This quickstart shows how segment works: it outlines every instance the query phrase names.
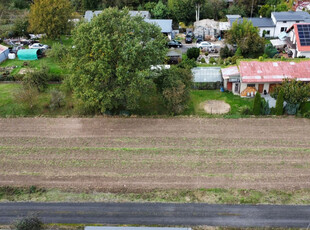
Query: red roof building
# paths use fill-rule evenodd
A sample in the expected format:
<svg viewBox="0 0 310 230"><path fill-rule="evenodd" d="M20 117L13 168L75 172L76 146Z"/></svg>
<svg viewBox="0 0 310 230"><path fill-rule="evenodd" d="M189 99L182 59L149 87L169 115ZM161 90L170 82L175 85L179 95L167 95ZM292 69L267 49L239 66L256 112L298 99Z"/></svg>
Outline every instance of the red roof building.
<svg viewBox="0 0 310 230"><path fill-rule="evenodd" d="M294 79L305 82L310 82L310 61L302 61L298 62L290 61L292 62L284 61L270 62L248 61L241 61L239 65L240 79L241 84L240 89L240 95L248 87L254 88L261 93L270 93L276 85L281 83L284 79Z"/></svg>

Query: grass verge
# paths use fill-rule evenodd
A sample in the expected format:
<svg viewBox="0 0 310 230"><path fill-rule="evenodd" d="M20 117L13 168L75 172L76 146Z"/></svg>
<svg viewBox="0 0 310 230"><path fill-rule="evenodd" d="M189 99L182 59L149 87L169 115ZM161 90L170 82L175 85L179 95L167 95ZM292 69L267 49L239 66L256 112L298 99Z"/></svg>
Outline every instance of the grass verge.
<svg viewBox="0 0 310 230"><path fill-rule="evenodd" d="M310 189L294 190L290 191L278 190L264 190L242 189L226 189L220 188L208 189L182 190L154 190L146 192L134 193L128 193L124 192L120 193L114 193L98 192L94 191L90 192L81 192L63 191L55 189L46 189L33 186L27 188L7 187L0 187L0 202L15 201L49 202L163 202L186 203L190 203L195 202L199 203L222 204L259 204L298 205L310 205Z"/></svg>

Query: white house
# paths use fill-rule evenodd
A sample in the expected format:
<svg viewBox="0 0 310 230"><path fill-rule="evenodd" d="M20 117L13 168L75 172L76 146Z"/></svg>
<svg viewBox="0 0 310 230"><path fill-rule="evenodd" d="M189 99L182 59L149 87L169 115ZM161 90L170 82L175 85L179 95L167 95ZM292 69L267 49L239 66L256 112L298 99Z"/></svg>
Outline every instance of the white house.
<svg viewBox="0 0 310 230"><path fill-rule="evenodd" d="M293 11L289 11L287 12L272 12L271 14L271 18L247 18L247 20L251 21L255 27L258 27L260 31L260 36L266 35L264 36L266 37L277 37L283 32L284 32L294 24L299 23L310 23L310 15L308 12L300 11L295 12ZM243 20L240 15L227 15L228 21L232 27L232 23L238 20L238 22L242 22Z"/></svg>
<svg viewBox="0 0 310 230"><path fill-rule="evenodd" d="M288 35L287 42L290 49L293 53L293 58L303 56L310 58L310 23L303 23L301 24L295 24L288 29L287 32Z"/></svg>

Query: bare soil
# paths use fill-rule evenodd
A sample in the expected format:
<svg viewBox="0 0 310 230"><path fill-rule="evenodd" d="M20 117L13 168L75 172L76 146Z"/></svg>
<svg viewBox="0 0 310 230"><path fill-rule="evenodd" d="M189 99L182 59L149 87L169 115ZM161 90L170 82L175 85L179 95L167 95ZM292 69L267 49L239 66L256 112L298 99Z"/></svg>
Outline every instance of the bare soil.
<svg viewBox="0 0 310 230"><path fill-rule="evenodd" d="M209 100L204 102L203 101L202 105L206 113L211 114L225 114L229 112L230 110L230 105L223 101L219 100Z"/></svg>
<svg viewBox="0 0 310 230"><path fill-rule="evenodd" d="M100 191L145 191L155 189L233 188L258 189L285 189L289 190L310 188L310 120L290 118L238 119L174 118L166 119L134 118L20 118L16 119L0 119L0 186L8 185L15 186L28 186L35 185L41 187L80 190L94 189Z"/></svg>

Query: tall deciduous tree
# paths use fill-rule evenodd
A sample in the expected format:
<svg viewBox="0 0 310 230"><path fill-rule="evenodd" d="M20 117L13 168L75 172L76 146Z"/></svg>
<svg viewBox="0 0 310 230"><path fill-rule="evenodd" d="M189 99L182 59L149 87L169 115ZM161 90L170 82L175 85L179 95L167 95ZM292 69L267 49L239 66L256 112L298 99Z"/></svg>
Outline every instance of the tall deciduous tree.
<svg viewBox="0 0 310 230"><path fill-rule="evenodd" d="M69 0L34 0L34 3L31 5L29 17L29 31L39 34L44 33L49 37L53 38L58 37L63 34L68 30L70 23L68 22L70 18L71 14L71 5Z"/></svg>
<svg viewBox="0 0 310 230"><path fill-rule="evenodd" d="M263 53L265 42L264 44L264 39L259 36L259 30L258 28L253 26L252 22L245 19L242 22L238 21L234 22L231 29L227 32L226 36L228 44L237 45L241 52L243 57L256 57Z"/></svg>
<svg viewBox="0 0 310 230"><path fill-rule="evenodd" d="M165 44L166 40L158 26L145 22L142 17L130 17L128 13L128 9L119 10L115 8L107 8L90 22L82 24L76 28L73 34L73 41L75 48L72 54L73 66L72 65L73 74L70 80L75 96L83 102L84 106L90 110L103 113L107 111L118 112L122 110L132 110L137 109L139 100L147 89L154 86L153 80L149 78L151 65L155 65L163 63L166 52Z"/></svg>
<svg viewBox="0 0 310 230"><path fill-rule="evenodd" d="M205 0L193 0L194 5L195 3L196 11L196 22L200 20L200 10L202 6L205 2Z"/></svg>

